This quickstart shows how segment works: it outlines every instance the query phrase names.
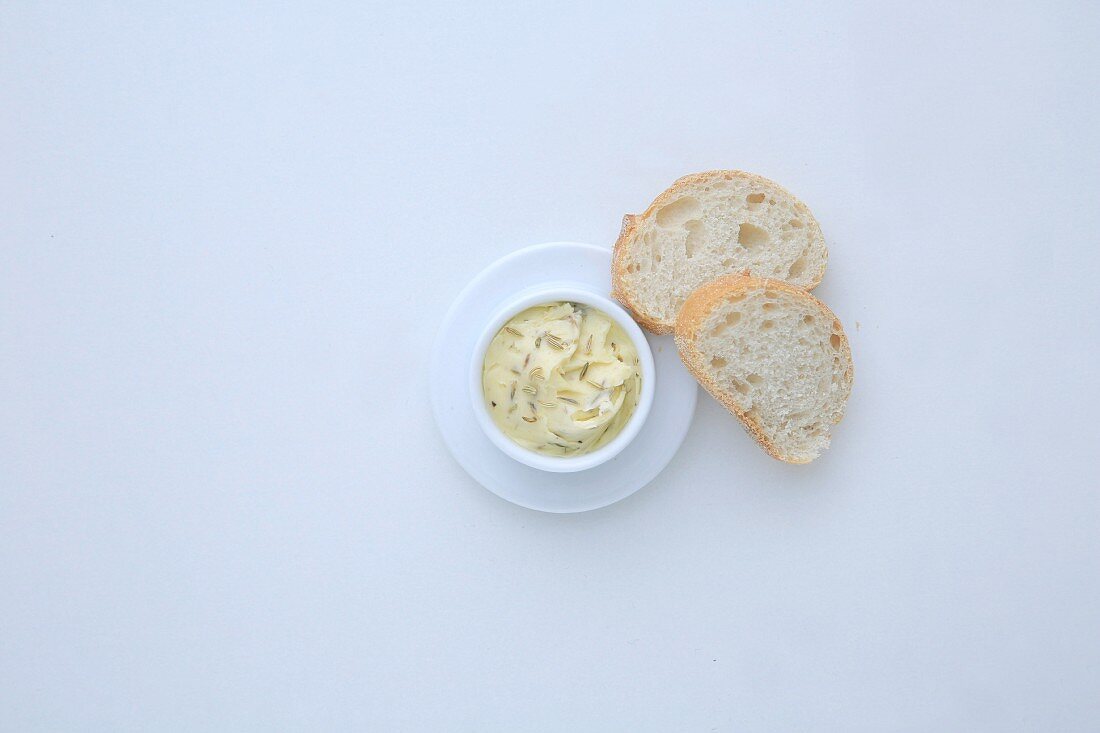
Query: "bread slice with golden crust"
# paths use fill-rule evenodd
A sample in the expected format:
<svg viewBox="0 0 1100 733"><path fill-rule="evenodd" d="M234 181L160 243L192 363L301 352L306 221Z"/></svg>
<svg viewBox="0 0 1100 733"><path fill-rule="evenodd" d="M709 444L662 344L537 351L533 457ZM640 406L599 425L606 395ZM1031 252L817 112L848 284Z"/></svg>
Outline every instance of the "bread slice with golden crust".
<svg viewBox="0 0 1100 733"><path fill-rule="evenodd" d="M853 365L849 344L839 319L822 303L805 291L782 281L735 275L721 277L696 289L686 301L676 322L675 339L682 361L706 390L742 421L747 431L775 458L792 463L809 463L829 445L832 427L842 419L853 382Z"/></svg>
<svg viewBox="0 0 1100 733"><path fill-rule="evenodd" d="M807 206L779 184L757 175L740 171L715 170L681 177L653 201L643 214L625 216L622 229L614 248L612 271L613 296L631 311L638 322L654 333L672 333L680 307L696 287L723 274L742 273L785 280L808 290L820 283L826 266L828 254L820 226Z"/></svg>

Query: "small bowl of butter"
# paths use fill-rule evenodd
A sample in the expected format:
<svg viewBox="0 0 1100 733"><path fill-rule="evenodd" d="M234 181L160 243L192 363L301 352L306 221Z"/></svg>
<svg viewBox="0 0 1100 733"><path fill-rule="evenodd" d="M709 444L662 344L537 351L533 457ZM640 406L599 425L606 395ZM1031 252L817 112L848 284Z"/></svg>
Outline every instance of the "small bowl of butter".
<svg viewBox="0 0 1100 733"><path fill-rule="evenodd" d="M495 312L475 346L470 372L470 388L475 416L487 436L504 453L529 467L554 472L574 472L591 468L612 459L638 434L652 406L655 384L653 355L643 332L623 308L609 298L570 284L549 284L517 294Z"/></svg>

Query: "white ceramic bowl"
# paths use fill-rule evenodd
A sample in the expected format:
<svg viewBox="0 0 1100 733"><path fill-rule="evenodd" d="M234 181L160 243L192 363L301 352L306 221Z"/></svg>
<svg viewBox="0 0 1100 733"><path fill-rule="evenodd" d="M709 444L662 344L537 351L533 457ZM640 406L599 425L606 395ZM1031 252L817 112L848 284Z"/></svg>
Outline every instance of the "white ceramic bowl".
<svg viewBox="0 0 1100 733"><path fill-rule="evenodd" d="M619 304L585 286L568 283L549 283L522 291L502 305L488 321L475 346L469 376L474 413L478 423L492 443L503 452L518 462L537 469L553 472L572 472L585 470L606 462L622 451L637 435L650 412L655 392L655 366L650 346L642 330ZM485 354L492 339L513 316L532 306L562 301L573 302L595 307L616 322L631 339L638 353L641 376L641 394L632 414L618 435L608 443L594 451L579 456L561 457L543 455L517 444L502 432L493 421L485 403L482 379Z"/></svg>

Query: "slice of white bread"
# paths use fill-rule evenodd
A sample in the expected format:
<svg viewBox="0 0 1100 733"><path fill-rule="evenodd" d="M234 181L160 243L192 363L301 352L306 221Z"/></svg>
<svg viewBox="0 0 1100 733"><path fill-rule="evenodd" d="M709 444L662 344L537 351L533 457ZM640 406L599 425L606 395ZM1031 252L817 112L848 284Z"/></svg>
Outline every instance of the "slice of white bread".
<svg viewBox="0 0 1100 733"><path fill-rule="evenodd" d="M696 287L724 274L742 273L785 280L808 290L818 285L824 273L828 254L820 226L806 205L780 185L760 176L740 171L714 170L682 177L655 199L643 214L624 216L622 231L614 247L612 274L613 294L643 326L656 333L672 333L680 307Z"/></svg>
<svg viewBox="0 0 1100 733"><path fill-rule="evenodd" d="M683 362L709 393L739 418L747 430L772 457L792 463L809 463L829 445L831 427L841 421L853 381L853 365L849 344L839 320L827 307L810 294L785 282L740 275L721 277L695 290L684 304L676 323L675 340Z"/></svg>

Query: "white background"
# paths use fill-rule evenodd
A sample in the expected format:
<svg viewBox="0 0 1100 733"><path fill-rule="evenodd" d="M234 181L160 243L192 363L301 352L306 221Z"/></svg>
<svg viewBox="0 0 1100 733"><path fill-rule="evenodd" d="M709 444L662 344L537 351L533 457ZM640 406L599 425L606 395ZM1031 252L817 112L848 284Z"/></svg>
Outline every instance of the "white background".
<svg viewBox="0 0 1100 733"><path fill-rule="evenodd" d="M1100 728L1100 394L1097 383L1100 252L1100 13L1094 3L897 3L886 7L584 3L554 7L436 5L4 3L0 27L0 730L914 731L1094 731ZM564 238L611 245L623 213L639 211L678 175L714 167L741 167L782 181L815 210L832 252L821 296L846 323L856 362L856 386L831 450L807 468L770 460L714 402L703 398L683 449L658 479L624 503L585 515L547 516L507 504L472 482L447 453L429 415L425 364L439 317L469 278L494 259L526 244Z"/></svg>

